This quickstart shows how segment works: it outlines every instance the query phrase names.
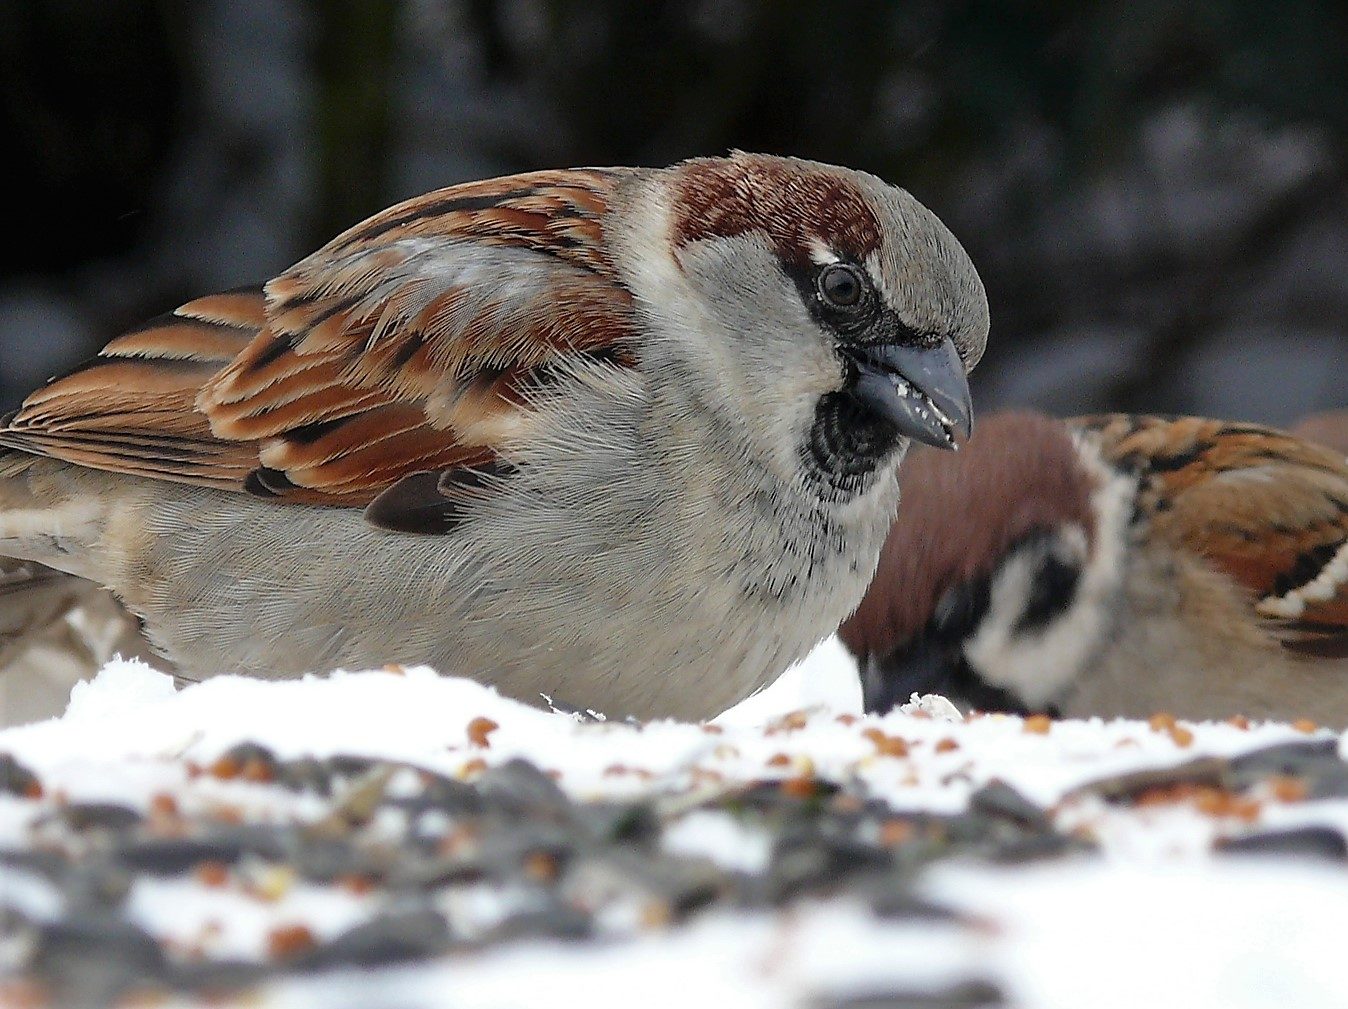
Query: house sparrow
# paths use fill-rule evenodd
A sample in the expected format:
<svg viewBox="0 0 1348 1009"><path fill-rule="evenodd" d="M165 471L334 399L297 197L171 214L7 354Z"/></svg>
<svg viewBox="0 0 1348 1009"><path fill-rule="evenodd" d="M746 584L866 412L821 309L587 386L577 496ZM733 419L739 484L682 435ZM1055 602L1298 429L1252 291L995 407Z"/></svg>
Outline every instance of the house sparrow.
<svg viewBox="0 0 1348 1009"><path fill-rule="evenodd" d="M1191 718L1308 716L1334 725L1348 725L1348 458L1266 427L1204 419L1114 415L1060 421L1029 413L988 418L956 458L913 452L903 470L904 503L883 550L876 581L840 635L861 664L867 710L886 710L915 691L947 693L984 710L1040 711L1072 716L1144 716L1163 710Z"/></svg>
<svg viewBox="0 0 1348 1009"><path fill-rule="evenodd" d="M396 663L428 663L536 702L540 694L619 715L709 718L774 678L854 609L869 582L898 498L897 469L911 438L948 448L972 417L966 375L983 352L988 325L986 297L971 261L949 231L909 194L861 172L792 159L738 153L656 169L551 170L451 187L401 203L357 225L266 284L197 299L109 343L96 358L31 395L0 430L0 554L39 562L110 587L142 621L153 645L191 679L229 671L270 677Z"/></svg>

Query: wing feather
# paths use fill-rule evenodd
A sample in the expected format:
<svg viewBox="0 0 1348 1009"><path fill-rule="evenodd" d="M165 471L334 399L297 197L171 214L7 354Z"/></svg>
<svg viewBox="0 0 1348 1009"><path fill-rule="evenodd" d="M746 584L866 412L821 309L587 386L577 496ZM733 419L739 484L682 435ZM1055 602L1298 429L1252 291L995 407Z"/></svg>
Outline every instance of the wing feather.
<svg viewBox="0 0 1348 1009"><path fill-rule="evenodd" d="M622 169L533 173L452 187L404 202L360 223L264 286L201 297L109 343L96 358L34 393L0 428L0 444L103 469L257 493L285 501L361 507L409 476L491 465L537 391L547 388L560 367L584 354L630 363L631 297L615 276L603 239L603 217ZM403 500L423 515L437 511L420 496L404 494L385 497L380 514L385 525L398 526L394 508ZM452 486L439 478L430 487Z"/></svg>
<svg viewBox="0 0 1348 1009"><path fill-rule="evenodd" d="M1288 648L1313 654L1348 655L1348 459L1332 450L1271 428L1203 419L1111 415L1074 421L1097 435L1108 458L1140 475L1138 506L1154 532L1204 556L1248 590L1254 613Z"/></svg>

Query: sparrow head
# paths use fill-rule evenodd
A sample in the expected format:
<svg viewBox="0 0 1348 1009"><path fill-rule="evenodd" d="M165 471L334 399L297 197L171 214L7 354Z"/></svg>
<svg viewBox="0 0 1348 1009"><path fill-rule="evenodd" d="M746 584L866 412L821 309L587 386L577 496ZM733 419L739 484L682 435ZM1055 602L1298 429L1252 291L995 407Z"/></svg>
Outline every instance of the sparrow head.
<svg viewBox="0 0 1348 1009"><path fill-rule="evenodd" d="M915 691L942 693L984 710L1047 710L1102 644L1109 627L1109 602L1119 583L1131 481L1105 468L1095 453L1057 421L1033 414L1002 414L988 419L954 459L924 450L912 454L899 476L903 500L882 552L877 574L858 611L839 629L843 640L861 662L866 710L885 711Z"/></svg>
<svg viewBox="0 0 1348 1009"><path fill-rule="evenodd" d="M614 239L632 253L622 257L641 313L657 337L653 351L677 366L700 401L730 411L784 474L795 475L802 461L836 481L858 480L912 439L947 448L972 424L967 374L983 353L989 324L985 291L965 251L935 216L904 191L862 172L795 159L736 153L728 158L692 160L639 180L628 192L628 220L640 223ZM779 433L785 424L795 435L784 448ZM641 245L657 233L665 240L656 247Z"/></svg>

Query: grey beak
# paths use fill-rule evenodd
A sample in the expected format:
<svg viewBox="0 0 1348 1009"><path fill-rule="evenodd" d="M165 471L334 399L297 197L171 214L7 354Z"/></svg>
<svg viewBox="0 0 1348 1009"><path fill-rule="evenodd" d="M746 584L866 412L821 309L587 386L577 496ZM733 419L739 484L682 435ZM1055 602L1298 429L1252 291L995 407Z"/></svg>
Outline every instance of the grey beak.
<svg viewBox="0 0 1348 1009"><path fill-rule="evenodd" d="M936 693L946 695L950 693L950 676L947 657L930 643L919 640L897 654L883 657L870 653L859 663L863 692L863 708L868 713L886 713L896 706L907 702L912 694Z"/></svg>
<svg viewBox="0 0 1348 1009"><path fill-rule="evenodd" d="M893 423L902 434L935 447L955 449L954 432L959 431L967 438L972 432L972 402L964 366L952 341L948 338L935 348L924 348L898 344L882 344L850 350L859 372L853 388L854 395L873 410Z"/></svg>
<svg viewBox="0 0 1348 1009"><path fill-rule="evenodd" d="M935 693L946 697L961 708L975 708L982 711L1027 714L1033 713L1012 692L989 684L977 675L960 653L920 637L887 656L879 657L870 653L858 664L862 681L864 710L869 713L884 713L909 700L911 694ZM1046 706L1037 710L1056 715L1056 707Z"/></svg>

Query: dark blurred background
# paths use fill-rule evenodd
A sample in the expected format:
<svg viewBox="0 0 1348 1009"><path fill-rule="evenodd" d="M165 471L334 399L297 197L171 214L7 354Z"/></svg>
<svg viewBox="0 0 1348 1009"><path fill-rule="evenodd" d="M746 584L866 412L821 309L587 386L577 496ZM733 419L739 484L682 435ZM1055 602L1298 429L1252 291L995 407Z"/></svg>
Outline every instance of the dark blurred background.
<svg viewBox="0 0 1348 1009"><path fill-rule="evenodd" d="M0 248L0 398L7 404L126 326L198 294L268 277L358 219L400 198L462 180L534 168L592 164L658 164L735 147L801 155L870 170L913 191L953 228L980 267L992 299L993 337L976 385L981 407L1028 402L1062 412L1106 407L1207 413L1278 422L1348 399L1348 4L1304 1L904 2L460 0L9 0L0 7L0 119L9 206Z"/></svg>

